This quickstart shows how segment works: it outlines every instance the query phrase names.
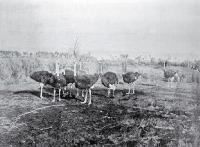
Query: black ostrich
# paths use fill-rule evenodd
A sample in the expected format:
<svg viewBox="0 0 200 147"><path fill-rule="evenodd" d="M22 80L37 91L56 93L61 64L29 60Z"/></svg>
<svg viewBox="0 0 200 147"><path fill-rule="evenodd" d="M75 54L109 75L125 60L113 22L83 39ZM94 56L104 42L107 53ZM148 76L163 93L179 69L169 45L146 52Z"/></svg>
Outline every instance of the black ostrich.
<svg viewBox="0 0 200 147"><path fill-rule="evenodd" d="M72 86L75 82L74 76L74 72L71 70L65 69L67 70L62 70L61 72L65 78L66 82L65 91L66 89L66 88L69 84L70 86L70 90L69 91L70 93L69 93L71 97L71 93Z"/></svg>
<svg viewBox="0 0 200 147"><path fill-rule="evenodd" d="M108 88L108 98L110 95L110 91L112 88L113 92L113 98L114 96L114 92L116 88L116 84L118 84L118 78L116 74L112 72L107 72L101 76L101 81L104 86Z"/></svg>
<svg viewBox="0 0 200 147"><path fill-rule="evenodd" d="M179 73L171 69L169 69L165 70L167 69L163 70L164 72L164 78L169 82L173 82L175 79L175 77L179 77L178 74Z"/></svg>
<svg viewBox="0 0 200 147"><path fill-rule="evenodd" d="M47 71L37 71L35 72L30 75L31 79L35 80L35 81L40 83L40 90L41 88L40 93L40 97L42 100L43 96L43 89L44 85L51 85L52 82L53 84L54 78L55 78L53 74Z"/></svg>
<svg viewBox="0 0 200 147"><path fill-rule="evenodd" d="M164 71L164 78L168 81L166 82L170 82L168 85L168 87L172 87L172 82L176 81L179 82L180 81L180 77L178 73L178 71L175 71L171 69L166 69L162 70Z"/></svg>
<svg viewBox="0 0 200 147"><path fill-rule="evenodd" d="M61 101L60 95L61 93L61 89L63 89L66 85L66 80L63 74L60 73L60 68L59 70L60 66L60 65L58 61L56 61L56 72L54 76L55 78L52 84L51 85L54 89L54 97L52 101L53 102L55 102L56 98L55 99L56 89L60 90L59 91L59 101Z"/></svg>
<svg viewBox="0 0 200 147"><path fill-rule="evenodd" d="M54 81L51 85L54 89L54 100L53 98L52 102L55 102L56 98L55 99L56 89L60 90L59 91L59 101L61 101L60 94L61 96L61 89L64 89L62 88L66 86L66 81L65 77L61 74L58 74L54 75L55 79L54 77Z"/></svg>
<svg viewBox="0 0 200 147"><path fill-rule="evenodd" d="M89 74L79 75L76 74L76 64L75 62L74 68L74 72L75 86L76 88L82 90L86 91L85 98L86 99L82 102L81 103L83 104L87 102L87 95L89 91L89 100L88 105L92 104L91 103L91 89L95 86L93 86L97 81L99 76L98 74L90 75Z"/></svg>
<svg viewBox="0 0 200 147"><path fill-rule="evenodd" d="M57 69L59 69L57 62L56 65L56 75L53 74L47 71L37 71L32 74L31 75L30 77L34 80L38 82L40 82L41 91L40 93L40 97L43 98L42 93L42 92L44 85L49 85L53 87L54 89L54 97L52 101L53 102L55 102L55 99L56 89L60 90L59 91L59 101L61 100L60 97L60 93L62 88L66 85L66 81L64 76L61 74L59 74L59 70Z"/></svg>
<svg viewBox="0 0 200 147"><path fill-rule="evenodd" d="M136 94L135 93L135 87L134 89L136 80L140 78L141 76L141 74L137 72L128 72L124 74L122 74L123 80L125 83L129 84L129 90L127 94ZM131 92L131 85L132 87L132 93Z"/></svg>
<svg viewBox="0 0 200 147"><path fill-rule="evenodd" d="M81 76L86 75L87 75L87 72L83 70L78 70L77 75ZM85 90L79 90L78 88L75 89L77 90L76 97L79 97L79 91L81 91L81 93L82 95L80 96L84 97L84 94Z"/></svg>
<svg viewBox="0 0 200 147"><path fill-rule="evenodd" d="M195 66L194 64L191 68L192 70L196 70L196 71L200 72L200 66L195 64Z"/></svg>

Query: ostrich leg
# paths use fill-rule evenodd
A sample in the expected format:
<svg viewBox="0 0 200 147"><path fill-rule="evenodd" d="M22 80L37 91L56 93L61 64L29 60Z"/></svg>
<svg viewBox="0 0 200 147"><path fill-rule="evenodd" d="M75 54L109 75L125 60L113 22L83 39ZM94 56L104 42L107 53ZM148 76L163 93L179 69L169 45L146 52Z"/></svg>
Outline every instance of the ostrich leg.
<svg viewBox="0 0 200 147"><path fill-rule="evenodd" d="M113 97L115 97L115 91L116 87L114 85L113 90Z"/></svg>
<svg viewBox="0 0 200 147"><path fill-rule="evenodd" d="M60 95L61 91L61 89L59 89L59 101L61 101Z"/></svg>
<svg viewBox="0 0 200 147"><path fill-rule="evenodd" d="M110 88L108 88L108 96L107 97L111 96L110 95Z"/></svg>
<svg viewBox="0 0 200 147"><path fill-rule="evenodd" d="M70 84L69 96L72 97L72 91L71 93L72 88L72 84Z"/></svg>
<svg viewBox="0 0 200 147"><path fill-rule="evenodd" d="M40 98L43 99L43 95L41 94L43 94L43 90L44 84L42 83L40 83L40 90L41 88L40 93Z"/></svg>
<svg viewBox="0 0 200 147"><path fill-rule="evenodd" d="M88 105L92 104L91 103L91 89L89 89L89 101Z"/></svg>
<svg viewBox="0 0 200 147"><path fill-rule="evenodd" d="M82 90L82 97L84 97L84 90Z"/></svg>
<svg viewBox="0 0 200 147"><path fill-rule="evenodd" d="M135 83L132 83L132 94L135 94Z"/></svg>
<svg viewBox="0 0 200 147"><path fill-rule="evenodd" d="M85 99L82 103L81 101L81 104L85 104L87 102L87 98L88 90L86 90Z"/></svg>
<svg viewBox="0 0 200 147"><path fill-rule="evenodd" d="M63 89L62 88L63 95L65 95L66 87L65 85Z"/></svg>
<svg viewBox="0 0 200 147"><path fill-rule="evenodd" d="M55 102L55 98L56 90L54 87L54 97L52 101L53 102Z"/></svg>
<svg viewBox="0 0 200 147"><path fill-rule="evenodd" d="M130 83L129 85L129 89L128 93L125 94L129 95L130 93Z"/></svg>
<svg viewBox="0 0 200 147"><path fill-rule="evenodd" d="M172 77L168 78L168 80L167 87L170 88L172 87Z"/></svg>
<svg viewBox="0 0 200 147"><path fill-rule="evenodd" d="M76 97L79 97L79 90L77 88L77 92Z"/></svg>

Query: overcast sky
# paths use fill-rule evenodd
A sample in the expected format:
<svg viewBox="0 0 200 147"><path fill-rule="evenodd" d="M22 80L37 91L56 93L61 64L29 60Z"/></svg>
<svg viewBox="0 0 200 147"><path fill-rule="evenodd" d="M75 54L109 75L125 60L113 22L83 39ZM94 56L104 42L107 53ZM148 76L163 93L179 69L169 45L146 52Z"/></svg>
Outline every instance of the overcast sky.
<svg viewBox="0 0 200 147"><path fill-rule="evenodd" d="M136 56L142 54L151 54L154 56L178 56L192 58L190 57L200 58L200 1L198 0L0 0L0 49L3 50L36 51L66 51L73 46L76 38L78 38L80 52L84 53L91 52L93 55L101 57L108 56L115 56L120 54L127 53L131 56Z"/></svg>

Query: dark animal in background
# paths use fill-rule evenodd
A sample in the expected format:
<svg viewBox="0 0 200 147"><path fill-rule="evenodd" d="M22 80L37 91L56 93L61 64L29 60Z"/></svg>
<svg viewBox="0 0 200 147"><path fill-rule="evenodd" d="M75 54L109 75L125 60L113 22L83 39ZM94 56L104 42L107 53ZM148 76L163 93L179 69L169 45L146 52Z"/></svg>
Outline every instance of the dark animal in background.
<svg viewBox="0 0 200 147"><path fill-rule="evenodd" d="M175 76L178 76L178 72L171 69L167 69L169 70L164 70L164 75L165 79L169 82L173 82L175 78Z"/></svg>
<svg viewBox="0 0 200 147"><path fill-rule="evenodd" d="M74 72L75 86L76 88L82 90L86 91L85 98L86 99L82 102L81 103L83 104L87 102L87 95L89 91L89 101L88 103L90 106L91 102L91 90L93 87L93 86L97 81L99 76L98 74L90 75L89 74L79 75L76 74L76 64L75 62L74 68Z"/></svg>
<svg viewBox="0 0 200 147"><path fill-rule="evenodd" d="M116 84L118 84L118 78L116 74L112 72L107 72L101 76L101 81L104 86L108 88L108 98L110 95L110 91L113 90L113 96L114 98L114 93L116 89Z"/></svg>
<svg viewBox="0 0 200 147"><path fill-rule="evenodd" d="M141 74L137 72L128 72L124 74L122 74L123 80L125 83L129 84L129 90L127 94L136 94L135 93L135 84L136 80L140 78L141 76ZM131 86L132 88L132 93L131 92Z"/></svg>
<svg viewBox="0 0 200 147"><path fill-rule="evenodd" d="M186 79L186 75L185 74L181 74L180 77L180 82L181 82L185 81L183 80Z"/></svg>
<svg viewBox="0 0 200 147"><path fill-rule="evenodd" d="M200 72L200 66L195 64L195 66L194 64L191 68L192 70L196 70L196 71Z"/></svg>
<svg viewBox="0 0 200 147"><path fill-rule="evenodd" d="M175 71L171 69L169 69L165 70L167 69L163 70L164 72L164 78L168 81L166 82L170 82L168 85L168 87L172 88L170 87L172 87L172 83L175 82L180 82L180 77L178 71Z"/></svg>

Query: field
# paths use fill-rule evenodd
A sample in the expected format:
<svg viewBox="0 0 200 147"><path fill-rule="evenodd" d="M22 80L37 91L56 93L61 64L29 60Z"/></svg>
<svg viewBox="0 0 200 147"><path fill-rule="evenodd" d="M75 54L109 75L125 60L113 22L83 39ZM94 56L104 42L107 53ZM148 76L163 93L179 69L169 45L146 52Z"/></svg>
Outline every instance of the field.
<svg viewBox="0 0 200 147"><path fill-rule="evenodd" d="M127 85L119 84L114 98L110 98L106 97L107 91L101 84L99 80L95 85L95 87L92 91L92 106L80 104L83 98L75 98L75 89L73 92L73 97L65 96L61 102L52 103L52 89L46 88L45 96L44 100L39 98L39 84L31 80L8 85L1 85L0 96L0 146L5 147L9 146L24 147L30 147L34 146L38 147L57 146L111 146L123 146L152 147L156 146L165 147L196 147L200 146L199 142L200 130L199 124L200 122L200 87L198 83L192 81L193 72L191 69L176 67L171 67L177 69L186 75L186 79L182 82L175 83L169 86L163 79L163 72L159 67L149 66L128 66L128 70L136 70L141 72L145 75L143 79L139 81L136 86L136 93L133 95L126 95L127 89ZM110 70L117 72L121 81L120 72L121 67L112 66Z"/></svg>

